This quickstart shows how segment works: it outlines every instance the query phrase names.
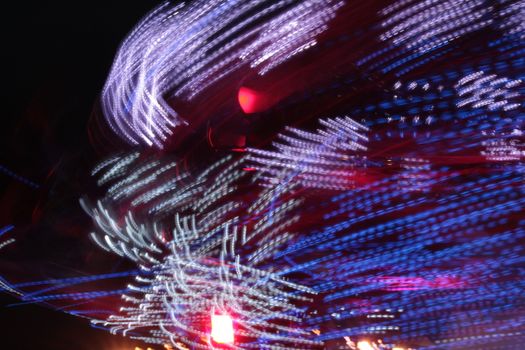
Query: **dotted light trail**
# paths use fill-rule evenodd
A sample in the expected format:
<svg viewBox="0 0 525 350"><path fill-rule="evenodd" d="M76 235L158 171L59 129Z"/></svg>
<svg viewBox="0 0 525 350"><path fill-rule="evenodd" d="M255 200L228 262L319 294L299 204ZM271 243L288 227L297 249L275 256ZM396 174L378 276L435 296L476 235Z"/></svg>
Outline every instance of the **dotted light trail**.
<svg viewBox="0 0 525 350"><path fill-rule="evenodd" d="M326 0L213 0L180 3L165 2L143 18L121 44L100 98L107 126L130 145L101 158L90 173L93 184L80 199L80 206L92 221L85 234L104 257L125 267L121 271L92 266L96 273L30 279L20 275L0 279L0 287L28 303L42 303L90 320L93 326L159 346L166 344L178 349L351 349L355 350L436 349L516 349L525 339L525 218L525 60L523 0L404 0L387 3ZM2 255L15 252L13 225L0 229Z"/></svg>

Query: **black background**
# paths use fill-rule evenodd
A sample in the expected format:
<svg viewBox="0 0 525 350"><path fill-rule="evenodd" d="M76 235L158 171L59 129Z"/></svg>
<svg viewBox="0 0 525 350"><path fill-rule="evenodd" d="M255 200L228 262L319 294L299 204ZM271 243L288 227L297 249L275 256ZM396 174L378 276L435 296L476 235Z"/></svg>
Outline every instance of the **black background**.
<svg viewBox="0 0 525 350"><path fill-rule="evenodd" d="M51 211L43 203L66 201L66 207L75 193L68 197L60 196L68 187L82 186L72 177L71 182L61 177L60 170L78 166L79 160L92 158L93 150L88 141L87 124L120 42L137 21L159 2L142 0L133 2L123 1L83 2L30 2L20 1L4 4L2 20L3 92L0 129L1 155L0 164L3 170L0 174L0 227L13 224L16 228L8 234L13 237L26 235L37 241L44 241L53 229L53 214L45 223L40 209ZM18 300L0 291L0 348L5 349L87 349L126 350L145 345L90 327L88 321L37 305L16 305ZM72 246L66 242L62 245L52 242L57 252ZM0 252L0 265L6 258L10 249L6 248ZM32 181L38 188L28 186L20 178ZM77 227L73 225L71 229L72 236L79 234ZM66 188L55 188L57 182Z"/></svg>

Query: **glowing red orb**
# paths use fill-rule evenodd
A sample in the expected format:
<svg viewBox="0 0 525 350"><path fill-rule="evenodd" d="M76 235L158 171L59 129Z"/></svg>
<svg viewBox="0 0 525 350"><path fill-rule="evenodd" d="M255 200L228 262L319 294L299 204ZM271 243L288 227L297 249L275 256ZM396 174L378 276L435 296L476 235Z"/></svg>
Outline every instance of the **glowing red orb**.
<svg viewBox="0 0 525 350"><path fill-rule="evenodd" d="M270 100L267 95L261 92L245 87L241 87L238 92L238 100L239 104L244 112L248 114L258 112L268 108L270 104Z"/></svg>

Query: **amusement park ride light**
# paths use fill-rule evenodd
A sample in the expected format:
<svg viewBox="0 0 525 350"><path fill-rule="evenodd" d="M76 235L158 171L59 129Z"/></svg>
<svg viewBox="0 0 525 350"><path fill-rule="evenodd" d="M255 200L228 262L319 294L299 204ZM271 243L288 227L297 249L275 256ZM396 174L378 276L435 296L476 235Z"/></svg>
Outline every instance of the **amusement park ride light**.
<svg viewBox="0 0 525 350"><path fill-rule="evenodd" d="M213 349L219 348L292 350L347 349L360 350L463 349L495 348L502 342L513 344L525 334L523 262L525 233L523 172L525 168L525 122L524 0L398 0L385 7L338 0L195 0L185 3L167 1L146 16L122 43L99 100L107 130L130 146L107 156L95 166L80 205L92 219L91 231L81 231L104 251L133 265L132 270L97 273L99 266L86 266L89 275L9 283L0 276L0 290L16 295L25 303L45 303L90 320L92 324L166 350ZM37 185L0 166L0 175L7 175L36 189ZM15 241L2 236L16 227L0 228L0 250Z"/></svg>
<svg viewBox="0 0 525 350"><path fill-rule="evenodd" d="M358 349L361 350L375 350L375 346L374 348L370 343L371 342L365 341L359 341L357 344Z"/></svg>
<svg viewBox="0 0 525 350"><path fill-rule="evenodd" d="M234 335L233 322L231 316L227 315L221 315L213 314L211 318L211 322L212 326L211 335L212 339L217 343L226 344L232 344L234 341Z"/></svg>

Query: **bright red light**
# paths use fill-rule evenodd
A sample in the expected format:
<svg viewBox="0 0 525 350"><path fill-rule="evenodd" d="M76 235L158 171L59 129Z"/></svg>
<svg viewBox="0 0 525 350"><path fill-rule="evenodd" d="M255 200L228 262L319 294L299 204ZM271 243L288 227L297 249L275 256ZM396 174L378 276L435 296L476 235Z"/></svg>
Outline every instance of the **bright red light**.
<svg viewBox="0 0 525 350"><path fill-rule="evenodd" d="M212 325L211 336L213 340L217 343L230 344L234 342L234 336L233 323L232 318L228 315L217 315L213 314L211 320Z"/></svg>
<svg viewBox="0 0 525 350"><path fill-rule="evenodd" d="M253 113L257 111L257 105L258 95L256 91L245 87L241 87L239 90L238 95L238 101L241 107L245 113Z"/></svg>

